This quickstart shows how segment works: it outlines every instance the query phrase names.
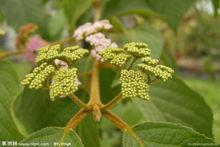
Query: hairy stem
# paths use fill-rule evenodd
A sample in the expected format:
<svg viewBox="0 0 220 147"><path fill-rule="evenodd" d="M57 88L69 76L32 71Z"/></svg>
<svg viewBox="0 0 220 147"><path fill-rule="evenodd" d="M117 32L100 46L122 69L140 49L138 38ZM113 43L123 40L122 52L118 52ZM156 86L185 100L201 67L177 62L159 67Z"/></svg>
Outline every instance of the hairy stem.
<svg viewBox="0 0 220 147"><path fill-rule="evenodd" d="M102 104L100 99L99 82L99 62L95 60L93 66L92 70L91 85L90 95L90 99L88 103L88 105L91 105L93 110L93 117L95 121L100 121L101 115L100 107Z"/></svg>
<svg viewBox="0 0 220 147"><path fill-rule="evenodd" d="M106 110L111 108L113 106L119 101L121 100L122 96L122 92L121 92L117 95L110 101L102 107L102 110Z"/></svg>
<svg viewBox="0 0 220 147"><path fill-rule="evenodd" d="M78 111L69 121L65 127L62 135L60 140L59 147L64 140L66 136L69 132L69 131L73 129L83 120L86 115L87 115L88 111L86 111L83 109L82 109Z"/></svg>
<svg viewBox="0 0 220 147"><path fill-rule="evenodd" d="M82 109L78 111L70 120L67 124L65 128L66 130L73 129L79 124L86 115L86 114L89 112L83 109Z"/></svg>
<svg viewBox="0 0 220 147"><path fill-rule="evenodd" d="M139 136L137 136L133 130L132 131L132 127L131 129L128 124L121 119L120 118L109 111L103 111L103 115L112 122L119 128L124 132L127 132L128 133L139 143L140 147L144 147L144 145L142 141Z"/></svg>
<svg viewBox="0 0 220 147"><path fill-rule="evenodd" d="M91 85L90 97L89 104L101 104L100 96L99 85L99 65L98 61L95 60L93 66L92 70Z"/></svg>
<svg viewBox="0 0 220 147"><path fill-rule="evenodd" d="M76 96L73 94L74 95L70 95L71 100L76 103L79 107L86 109L86 110L90 108L82 101Z"/></svg>

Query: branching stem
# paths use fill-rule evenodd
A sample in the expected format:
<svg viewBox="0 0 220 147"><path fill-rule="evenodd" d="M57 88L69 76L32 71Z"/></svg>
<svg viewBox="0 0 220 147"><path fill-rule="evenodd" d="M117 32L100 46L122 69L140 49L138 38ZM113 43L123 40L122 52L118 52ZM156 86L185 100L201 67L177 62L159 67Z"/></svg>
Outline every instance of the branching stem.
<svg viewBox="0 0 220 147"><path fill-rule="evenodd" d="M83 109L82 109L78 111L69 121L64 129L63 133L60 140L59 147L61 146L61 144L64 140L66 136L69 132L71 130L75 128L83 119L86 115L87 115L88 111L86 111Z"/></svg>
<svg viewBox="0 0 220 147"><path fill-rule="evenodd" d="M103 115L109 120L112 122L120 129L124 132L127 132L128 133L137 141L140 146L140 147L144 147L144 145L142 141L139 136L137 136L133 130L131 130L133 129L129 127L129 125L117 116L112 113L113 112L107 111L103 111Z"/></svg>
<svg viewBox="0 0 220 147"><path fill-rule="evenodd" d="M61 141L62 142L67 134L68 134L69 130L74 129L82 120L87 114L91 112L95 121L100 121L102 115L104 116L112 122L119 128L124 132L128 132L131 136L133 136L138 143L139 143L140 147L144 147L143 143L139 137L133 132L132 128L117 116L107 110L110 108L118 102L122 97L121 91L118 95L105 105L103 105L100 98L99 73L99 62L95 60L92 69L91 77L90 96L89 102L86 104L77 97L74 95L71 96L71 98L77 105L81 107L81 108L70 120L67 124L65 128L62 136ZM95 12L94 21L100 20L99 19L101 15L101 4L100 0L92 0L93 7ZM134 59L129 67L130 68L131 68L136 60L137 59Z"/></svg>
<svg viewBox="0 0 220 147"><path fill-rule="evenodd" d="M90 108L82 101L76 96L74 94L70 96L71 100L76 103L79 107L84 108L86 110Z"/></svg>

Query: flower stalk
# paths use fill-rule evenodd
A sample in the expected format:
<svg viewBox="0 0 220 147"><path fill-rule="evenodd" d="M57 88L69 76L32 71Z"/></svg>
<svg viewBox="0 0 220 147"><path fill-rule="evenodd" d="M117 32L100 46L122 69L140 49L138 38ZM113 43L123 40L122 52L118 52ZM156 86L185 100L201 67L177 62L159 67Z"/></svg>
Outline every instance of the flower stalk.
<svg viewBox="0 0 220 147"><path fill-rule="evenodd" d="M96 121L100 121L100 120L102 116L100 109L100 108L102 105L102 103L100 99L100 95L99 82L99 63L98 61L94 61L93 67L92 69L91 86L90 95L90 99L88 103L88 105L92 107L93 112L92 112L94 120Z"/></svg>

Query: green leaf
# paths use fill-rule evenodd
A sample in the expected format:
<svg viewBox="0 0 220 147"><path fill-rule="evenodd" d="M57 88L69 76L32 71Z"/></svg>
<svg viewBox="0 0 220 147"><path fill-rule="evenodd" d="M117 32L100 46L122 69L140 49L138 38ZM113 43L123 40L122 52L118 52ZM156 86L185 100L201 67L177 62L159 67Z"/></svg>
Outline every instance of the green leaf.
<svg viewBox="0 0 220 147"><path fill-rule="evenodd" d="M146 24L144 24L135 28L129 29L125 32L124 37L125 37L124 40L126 42L143 42L148 44L150 49L151 49L152 53L152 57L159 57L162 51L163 47L163 38L160 32L159 32L152 27Z"/></svg>
<svg viewBox="0 0 220 147"><path fill-rule="evenodd" d="M212 4L214 9L214 15L217 16L218 16L218 10L220 7L220 0L212 0Z"/></svg>
<svg viewBox="0 0 220 147"><path fill-rule="evenodd" d="M212 128L213 118L212 113L210 109L201 96L189 88L181 81L177 79L173 79L166 82L161 82L151 87L150 92L150 101L146 101L136 98L132 99L142 113L142 114L146 121L152 121L157 122L159 121L180 123L186 126L188 126L201 133L211 138L212 136Z"/></svg>
<svg viewBox="0 0 220 147"><path fill-rule="evenodd" d="M27 89L25 88L23 93L16 99L14 110L15 108L15 114L17 118L23 126L24 128L23 133L27 135L28 134L32 133L35 131L45 127L52 126L65 126L67 123L76 112L79 108L68 98L62 98L58 99L55 101L50 101L49 95L47 90L35 90ZM82 138L82 140L86 147L90 145L90 144L94 144L94 146L99 147L99 140L97 124L90 118L86 117L79 125L77 130L79 134ZM85 92L79 91L80 97L84 97Z"/></svg>
<svg viewBox="0 0 220 147"><path fill-rule="evenodd" d="M12 116L11 110L11 106L15 97L18 95L21 89L18 76L13 66L10 62L2 61L0 63L0 133L0 140L19 140L23 137L22 136L19 132L14 121L13 114Z"/></svg>
<svg viewBox="0 0 220 147"><path fill-rule="evenodd" d="M4 14L0 11L0 24L4 22L3 21L5 20L5 18Z"/></svg>
<svg viewBox="0 0 220 147"><path fill-rule="evenodd" d="M176 64L174 59L171 54L171 52L167 49L163 49L162 53L161 54L160 58L166 66L168 66L172 68L172 69L176 69Z"/></svg>
<svg viewBox="0 0 220 147"><path fill-rule="evenodd" d="M86 11L90 6L91 4L91 0L64 0L63 2L63 6L64 12L69 23L70 28L71 27L75 27L74 26L76 22Z"/></svg>
<svg viewBox="0 0 220 147"><path fill-rule="evenodd" d="M50 36L54 37L58 37L56 36L60 37L60 35L62 32L67 22L66 23L66 19L63 11L59 10L60 11L56 12L57 13L49 18L48 29Z"/></svg>
<svg viewBox="0 0 220 147"><path fill-rule="evenodd" d="M145 147L177 147L188 146L194 144L209 144L213 144L212 140L194 131L190 128L178 124L166 123L161 123L145 122L134 127L133 129L143 142ZM123 139L123 147L139 147L139 146L135 140L130 136L128 134L124 134Z"/></svg>
<svg viewBox="0 0 220 147"><path fill-rule="evenodd" d="M85 119L81 122L77 128L77 132L81 138L83 143L85 147L100 147L100 143L99 134L98 124L93 120L92 115L87 115Z"/></svg>
<svg viewBox="0 0 220 147"><path fill-rule="evenodd" d="M42 21L43 11L43 5L41 1L42 0L27 0L29 1L23 0L0 0L1 6L0 4L0 9L4 14L7 20L8 24L16 28L27 23L34 22L40 22L41 19Z"/></svg>
<svg viewBox="0 0 220 147"><path fill-rule="evenodd" d="M21 142L21 143L25 144L38 143L40 144L36 146L45 146L50 147L59 146L54 143L60 143L61 138L63 134L63 129L58 127L49 127L40 130L36 132L35 132ZM70 131L65 137L63 141L61 142L65 143L61 146L70 146L79 147L83 147L83 145L79 137L74 131ZM35 146L33 145L27 145L30 146Z"/></svg>
<svg viewBox="0 0 220 147"><path fill-rule="evenodd" d="M71 99L67 98L62 98L58 99L55 101L51 101L49 97L49 92L46 90L33 90L25 88L23 92L16 100L14 105L14 109L15 115L19 121L23 124L25 129L23 133L27 135L28 134L45 127L50 126L65 126L66 124L69 120L75 113L78 109L78 107L73 103Z"/></svg>
<svg viewBox="0 0 220 147"><path fill-rule="evenodd" d="M156 16L161 16L161 18L167 22L171 28L176 29L182 17L186 12L190 6L192 6L195 2L195 0L183 0L185 1L179 0L165 0L167 1L161 0L135 0L131 1L123 0L109 0L106 4L103 11L103 18L108 18L114 16L118 16L132 14L138 14L143 16L147 16L151 15Z"/></svg>
<svg viewBox="0 0 220 147"><path fill-rule="evenodd" d="M152 12L148 6L145 0L137 0L129 1L129 2L126 0L120 0L114 1L116 0L109 0L105 5L102 16L104 18L108 18L114 16L118 16L132 14L139 14L147 16L148 15L152 13Z"/></svg>
<svg viewBox="0 0 220 147"><path fill-rule="evenodd" d="M111 17L110 20L110 22L113 27L113 31L116 32L125 32L125 28L124 24L120 21L121 20L116 17Z"/></svg>
<svg viewBox="0 0 220 147"><path fill-rule="evenodd" d="M118 87L112 87L112 83L116 74L114 70L107 68L101 68L100 71L100 89L101 99L103 103L107 103L109 101L120 92L120 88Z"/></svg>
<svg viewBox="0 0 220 147"><path fill-rule="evenodd" d="M167 1L161 0L146 0L146 1L148 5L151 9L152 10L162 16L163 19L168 23L171 28L175 30L177 27L179 23L183 16L190 7L191 6L195 3L196 0L165 0Z"/></svg>

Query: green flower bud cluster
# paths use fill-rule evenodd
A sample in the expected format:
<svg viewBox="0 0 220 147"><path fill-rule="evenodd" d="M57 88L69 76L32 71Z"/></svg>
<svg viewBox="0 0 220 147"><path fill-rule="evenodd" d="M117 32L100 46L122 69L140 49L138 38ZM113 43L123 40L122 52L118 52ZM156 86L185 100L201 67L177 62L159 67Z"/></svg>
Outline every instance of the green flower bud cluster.
<svg viewBox="0 0 220 147"><path fill-rule="evenodd" d="M132 56L127 54L121 53L119 54L117 54L110 62L110 63L119 67L120 67Z"/></svg>
<svg viewBox="0 0 220 147"><path fill-rule="evenodd" d="M153 66L158 64L159 62L159 60L157 59L153 59L150 57L143 57L145 58L141 58L141 61L146 64L148 65L152 65Z"/></svg>
<svg viewBox="0 0 220 147"><path fill-rule="evenodd" d="M149 99L149 95L148 94L149 90L149 86L146 82L147 78L147 75L140 71L128 70L122 70L120 80L122 88L122 94L124 98L129 97L138 97L144 99Z"/></svg>
<svg viewBox="0 0 220 147"><path fill-rule="evenodd" d="M104 60L109 61L110 61L110 63L116 66L121 67L128 59L132 57L131 55L127 54L123 48L108 48L106 49L99 53L99 54Z"/></svg>
<svg viewBox="0 0 220 147"><path fill-rule="evenodd" d="M64 48L62 52L60 53L59 58L64 60L70 63L71 63L80 59L84 56L88 54L89 52L88 50L80 48L79 46L70 46L72 47L68 47Z"/></svg>
<svg viewBox="0 0 220 147"><path fill-rule="evenodd" d="M58 57L59 53L61 50L61 45L59 44L54 45L50 46L48 45L39 49L39 52L36 58L36 63L40 64L41 63L46 62L50 62L52 60L56 59Z"/></svg>
<svg viewBox="0 0 220 147"><path fill-rule="evenodd" d="M125 52L124 51L124 49L122 48L108 48L104 50L99 53L105 60L110 61L114 58L117 54Z"/></svg>
<svg viewBox="0 0 220 147"><path fill-rule="evenodd" d="M152 59L150 56L151 52L147 44L143 43L136 42L133 42L125 44L123 48L108 48L101 52L100 54L104 59L105 60L110 61L110 63L119 67L121 67L127 60L133 56L134 56L137 58L141 58L142 63L140 64L138 64L138 66L141 70L147 74L153 74L158 78L164 80L164 81L172 77L172 73L174 72L171 68L161 65L159 65L159 60L155 59Z"/></svg>
<svg viewBox="0 0 220 147"><path fill-rule="evenodd" d="M143 63L139 64L138 65L139 68L141 68L141 70L147 74L152 74L157 78L162 79L164 81L169 80L167 79L172 78L172 73L175 71L169 67L167 67L163 65L158 64L159 62L159 60L150 58L151 57L144 57L146 58L142 58Z"/></svg>
<svg viewBox="0 0 220 147"><path fill-rule="evenodd" d="M138 58L149 56L151 52L149 48L148 50L148 45L144 43L134 42L130 43L125 44L123 48L108 48L99 53L99 55L103 57L104 60L109 61L110 61L110 63L116 66L120 67L129 59L133 56L137 57Z"/></svg>
<svg viewBox="0 0 220 147"><path fill-rule="evenodd" d="M29 88L33 88L38 89L49 85L51 98L53 101L55 97L60 96L66 96L73 93L78 89L77 84L77 77L76 73L77 69L75 68L67 68L72 66L72 63L89 53L89 51L85 49L80 48L79 46L75 46L67 47L62 50L61 51L61 47L60 43L55 45L47 46L40 49L38 54L36 58L36 62L39 66L34 69L32 73L28 74L22 82L22 84L29 87ZM61 62L59 63L64 64L64 66L60 66L56 61ZM49 80L53 74L54 76L52 77L53 81Z"/></svg>
<svg viewBox="0 0 220 147"><path fill-rule="evenodd" d="M23 85L29 86L29 88L36 89L38 89L44 87L44 86L46 82L52 73L53 74L55 71L55 67L46 63L41 64L40 66L35 68L32 73L29 74L25 76L24 80L22 82Z"/></svg>
<svg viewBox="0 0 220 147"><path fill-rule="evenodd" d="M123 48L130 54L137 57L145 57L150 55L151 54L151 50L149 49L147 44L145 43L136 42L133 42L125 44Z"/></svg>
<svg viewBox="0 0 220 147"><path fill-rule="evenodd" d="M56 97L64 97L74 93L77 89L78 91L77 82L77 70L76 68L66 69L62 69L62 68L58 70L54 76L52 82L50 86L50 96L53 101L55 98Z"/></svg>
<svg viewBox="0 0 220 147"><path fill-rule="evenodd" d="M124 70L124 68L121 72L121 77L120 79L122 87L122 91L123 97L139 97L145 99L149 99L149 93L148 95L149 87L148 83L149 77L149 76L153 74L156 78L161 79L164 81L172 77L172 73L175 72L170 68L159 64L159 60L150 58L151 51L148 47L148 45L144 43L135 42L131 42L124 45L123 48L108 48L99 53L99 54L104 60L108 61L112 64L117 66L120 67L127 62L127 60L131 58L132 56L136 58L133 59L141 59L139 63L138 63L136 67L137 67L135 71L133 70ZM131 68L130 66L129 69Z"/></svg>
<svg viewBox="0 0 220 147"><path fill-rule="evenodd" d="M40 49L38 54L36 58L36 63L40 64L44 62L50 62L56 59L64 60L68 62L69 64L73 64L71 63L74 62L78 60L89 53L89 51L85 49L78 47L80 46L75 46L67 47L62 50L61 51L61 46L60 44L56 44L56 45L47 46Z"/></svg>

